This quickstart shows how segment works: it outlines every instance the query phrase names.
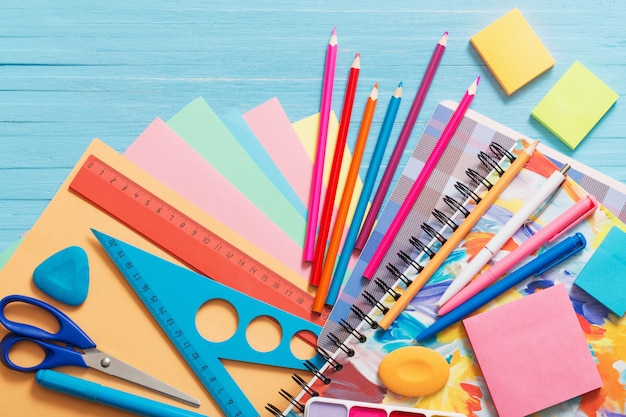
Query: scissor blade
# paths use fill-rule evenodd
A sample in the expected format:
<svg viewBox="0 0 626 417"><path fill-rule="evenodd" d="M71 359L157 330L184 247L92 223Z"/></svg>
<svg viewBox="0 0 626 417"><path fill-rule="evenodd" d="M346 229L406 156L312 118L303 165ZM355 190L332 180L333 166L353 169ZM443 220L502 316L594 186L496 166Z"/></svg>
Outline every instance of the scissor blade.
<svg viewBox="0 0 626 417"><path fill-rule="evenodd" d="M95 348L85 349L83 357L87 366L113 376L121 378L163 394L193 406L197 407L201 404L199 400L187 394L124 362Z"/></svg>

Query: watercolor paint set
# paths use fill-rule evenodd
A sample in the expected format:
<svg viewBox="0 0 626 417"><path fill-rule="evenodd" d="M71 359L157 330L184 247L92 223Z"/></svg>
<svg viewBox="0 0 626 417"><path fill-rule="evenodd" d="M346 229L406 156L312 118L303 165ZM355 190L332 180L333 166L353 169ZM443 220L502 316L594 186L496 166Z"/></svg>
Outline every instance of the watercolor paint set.
<svg viewBox="0 0 626 417"><path fill-rule="evenodd" d="M304 417L463 417L463 414L451 412L439 411L379 404L364 402L333 399L329 398L313 397L307 401L305 406Z"/></svg>

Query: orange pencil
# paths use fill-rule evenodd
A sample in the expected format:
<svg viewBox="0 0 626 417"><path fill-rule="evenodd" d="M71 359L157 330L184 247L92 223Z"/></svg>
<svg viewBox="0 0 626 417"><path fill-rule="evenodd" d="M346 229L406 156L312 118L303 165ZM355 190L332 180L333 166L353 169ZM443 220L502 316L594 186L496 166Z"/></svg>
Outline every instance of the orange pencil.
<svg viewBox="0 0 626 417"><path fill-rule="evenodd" d="M367 140L377 104L378 96L378 83L376 83L369 96L365 107L353 154L336 219L333 228L330 241L319 282L312 309L315 313L321 313L324 307L330 284L334 267L347 217Z"/></svg>

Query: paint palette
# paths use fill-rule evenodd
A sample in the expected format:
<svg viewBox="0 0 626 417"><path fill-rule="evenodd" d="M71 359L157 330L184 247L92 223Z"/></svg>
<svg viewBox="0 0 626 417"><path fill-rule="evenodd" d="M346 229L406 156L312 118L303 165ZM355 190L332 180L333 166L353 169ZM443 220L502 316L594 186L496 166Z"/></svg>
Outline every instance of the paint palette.
<svg viewBox="0 0 626 417"><path fill-rule="evenodd" d="M305 405L304 417L464 417L463 414L450 412L429 410L423 409L376 404L363 402L333 399L329 398L313 397Z"/></svg>

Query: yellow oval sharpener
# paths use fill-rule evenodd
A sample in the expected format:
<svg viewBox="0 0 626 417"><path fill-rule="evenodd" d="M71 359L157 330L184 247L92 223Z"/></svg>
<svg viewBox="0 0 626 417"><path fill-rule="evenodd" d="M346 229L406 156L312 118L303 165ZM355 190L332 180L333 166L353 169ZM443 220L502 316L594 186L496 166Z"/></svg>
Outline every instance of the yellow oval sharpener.
<svg viewBox="0 0 626 417"><path fill-rule="evenodd" d="M443 356L434 350L419 346L406 346L395 350L386 355L381 362L378 371L380 379L389 390L401 395L411 397L417 397L429 395L441 389L447 382L450 373L449 365Z"/></svg>

